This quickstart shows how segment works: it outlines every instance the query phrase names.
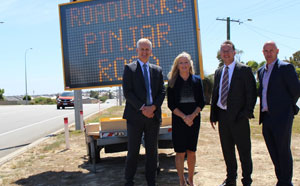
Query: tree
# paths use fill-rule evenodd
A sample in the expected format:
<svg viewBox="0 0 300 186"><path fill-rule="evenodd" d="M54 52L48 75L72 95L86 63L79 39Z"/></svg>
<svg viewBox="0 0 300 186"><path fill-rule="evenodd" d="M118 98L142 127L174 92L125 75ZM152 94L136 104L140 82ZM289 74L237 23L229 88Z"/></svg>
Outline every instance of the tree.
<svg viewBox="0 0 300 186"><path fill-rule="evenodd" d="M109 90L108 94L108 98L111 99L113 99L113 96L111 91Z"/></svg>
<svg viewBox="0 0 300 186"><path fill-rule="evenodd" d="M299 65L300 61L300 50L298 51L293 54L293 60L296 61Z"/></svg>
<svg viewBox="0 0 300 186"><path fill-rule="evenodd" d="M99 92L91 90L90 93L90 97L98 99L99 97Z"/></svg>
<svg viewBox="0 0 300 186"><path fill-rule="evenodd" d="M5 91L4 89L0 89L0 100L4 100L4 96L3 95Z"/></svg>
<svg viewBox="0 0 300 186"><path fill-rule="evenodd" d="M203 88L204 96L206 104L210 104L211 102L211 97L213 89L214 79L214 74L210 74L212 75L205 76L205 78L203 80Z"/></svg>
<svg viewBox="0 0 300 186"><path fill-rule="evenodd" d="M292 63L295 67L296 68L300 68L300 51L298 51L294 53L292 57L288 58L290 59L285 61Z"/></svg>
<svg viewBox="0 0 300 186"><path fill-rule="evenodd" d="M296 72L299 79L300 79L300 68L296 68Z"/></svg>
<svg viewBox="0 0 300 186"><path fill-rule="evenodd" d="M106 95L104 96L103 96L99 98L101 102L105 102L108 98L108 96Z"/></svg>
<svg viewBox="0 0 300 186"><path fill-rule="evenodd" d="M30 101L31 100L31 96L27 95L28 101ZM23 100L26 100L26 94L23 98Z"/></svg>
<svg viewBox="0 0 300 186"><path fill-rule="evenodd" d="M265 65L266 61L262 61L262 62L258 64L258 69L264 65Z"/></svg>
<svg viewBox="0 0 300 186"><path fill-rule="evenodd" d="M253 74L257 74L256 73L258 69L258 65L259 66L257 62L253 60L250 61L249 60L246 64L252 69Z"/></svg>

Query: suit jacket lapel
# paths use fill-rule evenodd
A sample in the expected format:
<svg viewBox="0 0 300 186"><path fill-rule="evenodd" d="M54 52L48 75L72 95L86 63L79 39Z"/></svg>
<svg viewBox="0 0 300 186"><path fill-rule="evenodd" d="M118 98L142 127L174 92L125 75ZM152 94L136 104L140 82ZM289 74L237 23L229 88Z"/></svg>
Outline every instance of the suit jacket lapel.
<svg viewBox="0 0 300 186"><path fill-rule="evenodd" d="M143 86L146 91L146 87L143 73L142 68L140 65L141 64L137 61L136 60L137 67L136 71L138 75L138 79L140 80L142 85L143 85Z"/></svg>
<svg viewBox="0 0 300 186"><path fill-rule="evenodd" d="M275 77L278 71L279 61L277 60L274 65L270 76L269 79L268 85L267 92L269 92L269 88L272 83L271 79L275 78L274 77L274 75Z"/></svg>
<svg viewBox="0 0 300 186"><path fill-rule="evenodd" d="M150 84L152 97L153 99L153 94L154 90L153 92L154 88L153 75L153 71L152 64L149 63L149 67L150 79Z"/></svg>
<svg viewBox="0 0 300 186"><path fill-rule="evenodd" d="M216 78L216 82L214 82L218 84L216 84L217 86L216 85L217 90L219 90L221 75L222 75L222 71L223 67L219 68L217 71Z"/></svg>
<svg viewBox="0 0 300 186"><path fill-rule="evenodd" d="M263 85L262 84L263 80L263 76L265 71L264 67L261 67L261 68L258 72L259 87L258 91L260 96L261 96L262 92Z"/></svg>
<svg viewBox="0 0 300 186"><path fill-rule="evenodd" d="M261 83L262 81L265 70L263 66L259 73L259 79Z"/></svg>
<svg viewBox="0 0 300 186"><path fill-rule="evenodd" d="M229 93L232 88L232 84L233 86L235 79L236 81L236 77L238 76L240 66L238 62L236 62L236 64L232 73L232 75L231 79Z"/></svg>
<svg viewBox="0 0 300 186"><path fill-rule="evenodd" d="M239 73L240 65L237 61L236 64L232 73L232 75L229 87L228 96L229 96L231 91L233 88L235 82L237 78Z"/></svg>

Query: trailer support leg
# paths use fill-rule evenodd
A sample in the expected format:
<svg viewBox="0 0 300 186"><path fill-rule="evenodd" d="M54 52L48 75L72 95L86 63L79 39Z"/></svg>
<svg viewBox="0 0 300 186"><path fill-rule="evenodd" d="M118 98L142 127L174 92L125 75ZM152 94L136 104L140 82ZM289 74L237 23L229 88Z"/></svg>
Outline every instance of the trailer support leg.
<svg viewBox="0 0 300 186"><path fill-rule="evenodd" d="M96 173L96 158L95 155L96 157L95 153L96 149L95 151L95 146L93 137L90 136L90 145L91 153L92 165L92 169L93 173Z"/></svg>

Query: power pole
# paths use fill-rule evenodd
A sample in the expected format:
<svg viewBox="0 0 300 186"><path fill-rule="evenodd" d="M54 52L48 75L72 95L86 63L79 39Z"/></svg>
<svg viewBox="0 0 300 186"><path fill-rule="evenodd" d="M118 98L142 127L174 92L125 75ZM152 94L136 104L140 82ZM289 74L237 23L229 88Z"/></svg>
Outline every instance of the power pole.
<svg viewBox="0 0 300 186"><path fill-rule="evenodd" d="M226 21L227 23L227 40L230 40L230 22L236 22L240 24L244 22L241 22L243 21L230 19L230 17L225 18L227 19L222 19L216 18L216 20L221 21ZM248 21L251 21L251 19L248 19Z"/></svg>
<svg viewBox="0 0 300 186"><path fill-rule="evenodd" d="M75 121L75 130L82 130L81 127L80 121L81 123L80 116L80 111L83 111L82 94L82 89L77 89L79 90L74 90L74 105ZM70 0L70 2L74 2L77 0Z"/></svg>

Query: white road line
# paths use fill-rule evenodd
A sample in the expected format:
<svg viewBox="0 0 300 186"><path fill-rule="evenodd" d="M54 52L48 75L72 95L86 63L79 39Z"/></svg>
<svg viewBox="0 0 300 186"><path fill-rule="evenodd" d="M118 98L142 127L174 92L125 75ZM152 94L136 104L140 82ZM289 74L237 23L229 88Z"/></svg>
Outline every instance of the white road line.
<svg viewBox="0 0 300 186"><path fill-rule="evenodd" d="M48 121L53 120L57 118L64 117L62 116L70 115L70 113L69 113L62 115L58 116L42 121L31 124L23 127L12 130L4 133L0 134L0 137L14 132L27 128L29 128L29 127L37 125Z"/></svg>

